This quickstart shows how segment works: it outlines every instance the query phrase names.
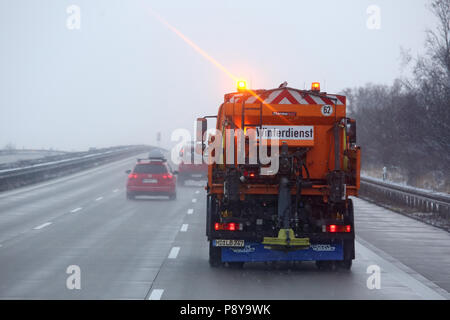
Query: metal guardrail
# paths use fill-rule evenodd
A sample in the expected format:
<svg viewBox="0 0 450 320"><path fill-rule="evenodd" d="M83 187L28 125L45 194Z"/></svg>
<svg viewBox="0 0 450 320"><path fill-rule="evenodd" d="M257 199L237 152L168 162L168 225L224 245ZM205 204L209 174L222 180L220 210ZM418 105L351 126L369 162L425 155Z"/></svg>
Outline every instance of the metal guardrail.
<svg viewBox="0 0 450 320"><path fill-rule="evenodd" d="M152 148L148 146L127 146L121 147L98 150L94 153L90 153L73 158L41 163L24 167L0 170L0 191L11 189L30 184L67 174L79 171L99 165L110 161L117 160L130 156L149 151Z"/></svg>
<svg viewBox="0 0 450 320"><path fill-rule="evenodd" d="M401 186L384 182L368 177L361 177L360 195L376 202L405 209L412 209L417 212L416 217L421 220L431 221L448 227L450 223L450 195L423 191L422 190L406 186Z"/></svg>

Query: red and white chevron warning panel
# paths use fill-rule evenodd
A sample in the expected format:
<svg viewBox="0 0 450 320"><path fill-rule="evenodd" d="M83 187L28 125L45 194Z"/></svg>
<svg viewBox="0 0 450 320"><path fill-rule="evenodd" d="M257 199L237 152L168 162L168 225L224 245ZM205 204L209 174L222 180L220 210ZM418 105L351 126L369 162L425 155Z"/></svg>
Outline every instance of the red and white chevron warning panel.
<svg viewBox="0 0 450 320"><path fill-rule="evenodd" d="M286 104L315 105L345 105L346 101L346 96L323 94L311 94L311 92L290 88L281 88L283 89L261 90L254 91L255 95L248 93L233 93L225 95L225 103L241 103L245 100L246 105L247 104L257 103L262 100L264 104L277 104L281 105Z"/></svg>

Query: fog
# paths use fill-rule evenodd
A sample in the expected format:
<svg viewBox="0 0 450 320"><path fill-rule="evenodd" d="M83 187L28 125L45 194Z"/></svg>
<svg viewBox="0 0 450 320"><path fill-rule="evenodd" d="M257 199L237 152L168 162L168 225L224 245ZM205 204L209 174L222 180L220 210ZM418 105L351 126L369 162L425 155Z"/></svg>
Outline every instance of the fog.
<svg viewBox="0 0 450 320"><path fill-rule="evenodd" d="M98 147L133 144L156 144L156 132L162 131L162 146L169 146L171 132L179 127L193 130L195 117L216 114L224 93L235 91L235 82L159 21L150 12L157 13L235 75L248 80L252 88L273 88L286 80L291 87L306 88L313 81L320 81L326 91L336 93L348 87L359 86L369 82L389 84L401 74L400 48L410 49L413 55L422 53L426 29L434 27L435 21L426 8L426 0L326 1L117 1L106 0L36 1L0 0L0 148L10 142L18 148L51 148L70 151ZM369 29L367 8L375 4L381 11L380 29ZM80 29L71 29L66 26L70 14L66 10L71 4L80 7Z"/></svg>

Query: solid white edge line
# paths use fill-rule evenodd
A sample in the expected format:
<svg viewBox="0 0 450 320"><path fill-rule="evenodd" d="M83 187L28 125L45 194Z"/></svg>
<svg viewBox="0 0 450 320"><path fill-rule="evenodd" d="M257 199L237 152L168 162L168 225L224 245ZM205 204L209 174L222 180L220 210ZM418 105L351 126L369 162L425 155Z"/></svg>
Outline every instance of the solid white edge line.
<svg viewBox="0 0 450 320"><path fill-rule="evenodd" d="M188 224L183 224L180 230L182 232L187 232L188 226Z"/></svg>
<svg viewBox="0 0 450 320"><path fill-rule="evenodd" d="M189 215L193 213L194 210L192 209L188 209L187 211L187 215L188 213Z"/></svg>
<svg viewBox="0 0 450 320"><path fill-rule="evenodd" d="M164 289L153 289L152 292L149 297L148 300L160 300L164 291Z"/></svg>
<svg viewBox="0 0 450 320"><path fill-rule="evenodd" d="M169 259L176 259L180 250L180 247L173 247L170 252L168 258Z"/></svg>
<svg viewBox="0 0 450 320"><path fill-rule="evenodd" d="M48 226L52 224L52 222L47 222L34 228L32 229L36 230L39 230Z"/></svg>

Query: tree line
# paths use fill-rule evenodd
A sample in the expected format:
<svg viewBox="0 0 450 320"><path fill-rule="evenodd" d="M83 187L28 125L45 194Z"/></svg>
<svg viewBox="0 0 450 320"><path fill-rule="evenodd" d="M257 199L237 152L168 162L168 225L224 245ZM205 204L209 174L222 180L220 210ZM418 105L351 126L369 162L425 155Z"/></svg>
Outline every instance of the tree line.
<svg viewBox="0 0 450 320"><path fill-rule="evenodd" d="M437 18L438 24L436 28L426 32L425 52L414 59L408 54L403 53L404 65L408 66L412 72L410 76L397 79L392 85L368 84L362 87L345 89L344 93L348 98L349 104L348 108L350 116L356 119L358 123L358 144L362 146L363 168L376 167L400 168L405 172L408 183L412 185L417 185L417 179L431 172L441 175L448 191L450 172L450 0L434 0L430 2L429 8Z"/></svg>

